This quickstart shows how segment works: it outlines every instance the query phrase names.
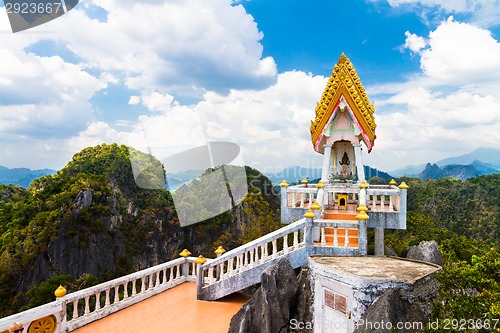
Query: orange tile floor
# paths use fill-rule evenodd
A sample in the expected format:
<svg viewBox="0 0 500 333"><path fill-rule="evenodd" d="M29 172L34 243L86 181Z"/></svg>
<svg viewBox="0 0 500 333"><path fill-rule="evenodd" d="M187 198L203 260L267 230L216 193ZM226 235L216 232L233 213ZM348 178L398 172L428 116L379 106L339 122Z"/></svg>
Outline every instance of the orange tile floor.
<svg viewBox="0 0 500 333"><path fill-rule="evenodd" d="M129 307L74 331L78 333L119 333L146 332L169 333L227 333L231 318L250 297L240 293L235 293L217 301L196 301L196 283L187 282L144 301Z"/></svg>

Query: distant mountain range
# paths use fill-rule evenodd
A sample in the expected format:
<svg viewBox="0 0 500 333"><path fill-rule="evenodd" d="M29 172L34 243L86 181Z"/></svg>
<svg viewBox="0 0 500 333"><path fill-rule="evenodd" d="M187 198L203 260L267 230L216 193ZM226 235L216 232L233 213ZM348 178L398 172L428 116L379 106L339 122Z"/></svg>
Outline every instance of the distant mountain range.
<svg viewBox="0 0 500 333"><path fill-rule="evenodd" d="M462 180L481 175L500 173L500 150L489 148L479 148L470 153L460 156L443 159L434 163L429 163L415 166L415 165L408 166L404 168L389 172L397 177L408 176L423 179L431 178L436 179L448 176Z"/></svg>
<svg viewBox="0 0 500 333"><path fill-rule="evenodd" d="M167 173L167 189L172 191L184 184L187 183L192 180L198 178L202 175L204 171L202 170L186 170L188 171L184 171L176 173Z"/></svg>
<svg viewBox="0 0 500 333"><path fill-rule="evenodd" d="M4 185L12 184L21 186L26 189L29 186L33 179L49 174L53 174L56 173L56 170L48 169L42 169L34 170L27 168L8 168L0 165L0 184L6 184Z"/></svg>
<svg viewBox="0 0 500 333"><path fill-rule="evenodd" d="M298 183L304 178L308 179L309 181L313 181L321 179L322 168L308 168L297 166L292 166L284 169L278 172L274 173L267 173L265 174L275 185L280 183L284 180L291 184L294 183ZM364 169L365 175L367 179L371 178L376 176L381 178L390 180L393 177L387 173L371 167L365 165Z"/></svg>
<svg viewBox="0 0 500 333"><path fill-rule="evenodd" d="M423 179L433 178L435 179L448 176L462 180L481 175L500 173L500 150L489 148L479 148L470 153L455 157L451 157L432 163L417 165L412 165L387 173L365 165L365 174L367 179L376 176L385 179L398 178L404 176L413 177ZM0 184L12 184L21 186L27 188L34 179L49 174L54 174L57 170L47 169L9 168L0 165ZM267 173L266 176L276 185L285 179L290 183L298 183L304 178L313 181L321 178L321 168L309 168L296 166L292 166L275 173ZM183 184L199 177L204 171L202 170L189 170L172 174L167 174L167 189L174 190Z"/></svg>

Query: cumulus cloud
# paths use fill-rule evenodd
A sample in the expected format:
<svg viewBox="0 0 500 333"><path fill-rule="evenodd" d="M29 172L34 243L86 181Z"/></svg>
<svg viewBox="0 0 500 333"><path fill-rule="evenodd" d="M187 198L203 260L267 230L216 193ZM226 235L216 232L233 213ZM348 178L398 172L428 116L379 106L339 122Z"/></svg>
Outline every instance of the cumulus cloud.
<svg viewBox="0 0 500 333"><path fill-rule="evenodd" d="M422 71L401 84L388 84L370 89L378 99L377 105L382 105L382 113L377 114L377 148L382 151L382 156L392 153L401 158L395 160L393 169L412 163L419 164L423 161L434 162L446 156L463 154L479 147L497 147L500 143L500 132L497 127L500 122L500 74L500 43L494 39L489 31L471 24L456 22L451 18L441 23L426 39L428 45L420 49L420 62ZM407 45L410 35L413 41L425 39L407 32ZM372 155L368 160L378 164L384 164Z"/></svg>
<svg viewBox="0 0 500 333"><path fill-rule="evenodd" d="M419 13L422 19L427 22L436 19L441 19L444 15L455 14L460 15L467 19L471 22L479 26L485 27L498 25L500 21L500 0L384 0L393 7L406 8Z"/></svg>
<svg viewBox="0 0 500 333"><path fill-rule="evenodd" d="M404 49L408 49L413 52L416 53L420 53L422 49L426 48L426 40L422 37L418 36L415 34L411 33L408 31L406 31L405 34L406 37L404 46L403 47Z"/></svg>
<svg viewBox="0 0 500 333"><path fill-rule="evenodd" d="M230 141L240 144L243 150L245 161L263 170L281 169L290 165L303 165L318 158L312 150L308 125L314 117L315 103L320 97L326 83L326 78L295 71L280 74L276 84L261 90L234 90L228 95L221 95L213 93L207 93L203 101L196 106L206 130L207 136L210 140L219 141Z"/></svg>
<svg viewBox="0 0 500 333"><path fill-rule="evenodd" d="M89 102L90 98L98 91L105 88L107 83L93 76L85 71L78 65L67 63L59 56L43 57L17 49L0 48L0 78L0 95L1 105L0 122L1 136L31 135L35 137L44 136L60 137L76 130L83 129L85 125L92 117L93 109Z"/></svg>
<svg viewBox="0 0 500 333"><path fill-rule="evenodd" d="M470 84L487 81L500 82L500 43L493 38L490 31L482 29L470 24L457 22L451 18L439 25L437 29L429 34L429 48L422 52L421 63L421 67L425 75L429 78L444 84L448 83L456 85Z"/></svg>
<svg viewBox="0 0 500 333"><path fill-rule="evenodd" d="M130 133L112 130L108 124L100 123L92 123L87 129L71 140L70 148L75 149L99 142L115 142L124 143L146 152L150 152L161 160L183 151L204 145L208 142L230 142L238 144L241 149L241 156L246 163L265 171L277 171L292 164L305 165L312 162L320 165L319 155L313 152L307 124L314 118L314 107L326 83L326 78L300 72L286 72L279 75L276 83L268 88L257 90L233 90L228 94L220 94L213 92L206 93L202 102L192 106L186 106L173 103L171 107L163 112L140 116Z"/></svg>
<svg viewBox="0 0 500 333"><path fill-rule="evenodd" d="M104 109L95 104L94 98L105 96L109 85L129 88L134 95L128 101L129 105L142 105L152 112L176 115L180 107L172 96L184 96L191 101L200 100L207 91L228 92L230 88L242 88L261 89L273 84L278 76L274 58L262 56L263 47L260 42L263 36L253 18L243 7L229 0L141 1L89 0L62 17L22 34L2 34L0 38L0 101L0 126L3 143L12 136L51 146L55 138L65 142L62 146L75 149L84 143L93 144L101 136L105 142L121 135L112 131L114 124L96 121L100 116L108 121L111 116L102 117ZM48 44L55 49L63 50L60 56L40 56L35 53ZM1 15L0 30L10 31L7 15ZM145 119L140 119L142 126L154 126ZM114 122L131 124L130 116L126 120ZM26 149L26 156L32 156L32 149ZM4 158L0 163L9 164ZM168 118L174 122L180 119Z"/></svg>
<svg viewBox="0 0 500 333"><path fill-rule="evenodd" d="M206 91L226 91L230 88L263 87L273 83L277 74L276 65L272 57L262 57L263 48L260 41L263 37L251 15L247 13L242 5L234 5L231 0L215 0L208 2L200 0L172 1L133 1L95 0L92 2L107 12L106 20L93 19L85 10L78 7L65 16L71 15L71 24L66 23L63 17L50 24L59 32L55 39L65 44L75 54L91 66L100 70L125 73L124 82L130 89L169 91L174 94L200 97Z"/></svg>

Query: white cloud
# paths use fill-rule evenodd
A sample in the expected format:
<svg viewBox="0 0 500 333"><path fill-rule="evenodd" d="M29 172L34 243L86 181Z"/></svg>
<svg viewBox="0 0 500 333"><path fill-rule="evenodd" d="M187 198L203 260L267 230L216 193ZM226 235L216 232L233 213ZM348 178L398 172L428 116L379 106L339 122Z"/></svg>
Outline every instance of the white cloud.
<svg viewBox="0 0 500 333"><path fill-rule="evenodd" d="M500 82L500 44L494 39L489 31L470 24L457 22L450 18L439 25L428 37L428 46L420 50L421 73L400 84L387 84L369 89L378 99L377 105L382 105L382 112L376 114L378 138L374 150L383 158L377 158L375 153L367 159L375 165L383 166L385 170L396 169L408 164L419 164L425 162L434 162L445 157L467 153L479 147L497 147L500 143L500 92L498 88ZM381 159L392 155L391 167ZM414 35L413 41L423 37Z"/></svg>
<svg viewBox="0 0 500 333"><path fill-rule="evenodd" d="M106 83L84 71L79 65L67 63L59 56L43 57L14 48L10 49L0 47L0 76L2 80L0 84L0 98L2 102L0 116L0 122L1 136L18 136L27 135L35 137L45 136L54 137L60 137L72 131L83 129L87 121L92 118L93 110L89 102L90 98L98 91L106 87Z"/></svg>
<svg viewBox="0 0 500 333"><path fill-rule="evenodd" d="M86 147L98 145L104 143L126 143L128 138L128 133L120 132L110 127L107 123L100 121L96 121L90 123L85 130L81 131L78 135L67 140L64 149L68 152L76 153Z"/></svg>
<svg viewBox="0 0 500 333"><path fill-rule="evenodd" d="M129 105L138 105L140 103L141 99L141 97L136 95L132 96L130 96L130 98L128 102Z"/></svg>
<svg viewBox="0 0 500 333"><path fill-rule="evenodd" d="M174 97L168 94L162 94L153 90L152 92L142 96L142 101L143 105L147 107L151 111L155 112L160 111L164 111L162 112L168 111L171 107L172 102L174 101Z"/></svg>
<svg viewBox="0 0 500 333"><path fill-rule="evenodd" d="M303 165L312 160L317 160L318 154L313 152L308 125L314 117L315 104L319 99L326 83L326 78L298 72L286 72L280 74L276 84L265 89L259 90L232 90L229 95L221 95L213 93L207 93L204 100L197 105L196 109L200 114L202 121L206 126L207 137L211 140L218 141L228 141L238 143L242 148L246 163L264 170L280 169L292 165Z"/></svg>
<svg viewBox="0 0 500 333"><path fill-rule="evenodd" d="M417 13L426 21L435 18L441 19L443 15L456 14L460 14L476 25L484 27L499 25L500 19L500 0L385 0L393 7L408 7L413 11Z"/></svg>
<svg viewBox="0 0 500 333"><path fill-rule="evenodd" d="M300 72L286 72L279 75L276 84L262 90L232 90L227 96L212 92L205 94L203 101L191 107L175 104L163 112L140 116L131 133L119 132L111 129L109 125L102 123L93 123L85 130L71 140L69 146L77 151L79 147L83 147L101 142L113 142L124 143L146 152L150 151L161 160L174 154L203 145L208 141L222 141L237 143L241 149L241 156L246 163L264 171L279 170L292 164L305 165L312 162L320 166L319 154L313 152L308 125L314 117L314 107L326 83L326 77L314 76Z"/></svg>
<svg viewBox="0 0 500 333"><path fill-rule="evenodd" d="M493 81L500 82L500 43L493 38L490 31L469 24L456 22L451 18L441 24L438 28L429 34L429 48L422 52L421 63L421 67L426 77L442 84L450 83L454 85L473 84L477 82Z"/></svg>
<svg viewBox="0 0 500 333"><path fill-rule="evenodd" d="M426 40L423 38L407 31L405 33L406 38L405 41L404 48L408 49L415 53L420 53L422 49L426 48Z"/></svg>
<svg viewBox="0 0 500 333"><path fill-rule="evenodd" d="M73 52L91 66L100 70L125 74L123 80L129 88L143 91L155 89L172 93L200 97L206 91L226 91L230 88L239 87L261 87L269 85L275 80L277 73L276 65L272 57L262 58L263 47L260 41L263 37L251 15L247 14L243 6L233 4L231 0L213 0L209 2L200 0L172 1L137 1L94 0L94 3L108 12L107 20L103 22L89 17L82 7L77 7L66 15L50 23L58 32L54 39L65 44ZM64 21L65 16L71 23Z"/></svg>

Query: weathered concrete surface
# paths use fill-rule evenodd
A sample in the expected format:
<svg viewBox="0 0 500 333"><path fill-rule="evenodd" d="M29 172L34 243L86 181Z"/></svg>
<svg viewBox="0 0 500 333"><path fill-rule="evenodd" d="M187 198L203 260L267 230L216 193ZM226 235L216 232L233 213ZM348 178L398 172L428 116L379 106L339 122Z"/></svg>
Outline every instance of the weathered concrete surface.
<svg viewBox="0 0 500 333"><path fill-rule="evenodd" d="M433 241L423 241L419 243L419 245L409 247L406 253L406 258L416 260L428 262L441 266L443 266L442 256L438 245L436 241L432 240Z"/></svg>
<svg viewBox="0 0 500 333"><path fill-rule="evenodd" d="M278 263L266 269L262 274L262 281L261 286L254 295L240 310L232 319L228 333L286 333L291 319L296 318L303 321L310 320L311 298L307 273L303 273L297 278L291 264L286 259L282 259Z"/></svg>
<svg viewBox="0 0 500 333"><path fill-rule="evenodd" d="M430 274L435 272L440 269L436 265L390 257L359 256L361 257L310 257L315 262L336 269L363 279L376 280L388 280L401 281L407 283L412 283Z"/></svg>
<svg viewBox="0 0 500 333"><path fill-rule="evenodd" d="M438 265L393 257L375 257L371 256L351 257L325 257L317 256L309 258L309 266L311 273L311 280L313 284L314 299L313 314L315 323L323 319L323 288L327 288L341 293L352 299L352 304L348 311L350 315L349 324L352 329L359 323L368 309L388 290L394 289L409 291L408 301L420 297L420 292L412 293L419 286L424 285L433 290L429 286L434 284L434 273L441 269Z"/></svg>

